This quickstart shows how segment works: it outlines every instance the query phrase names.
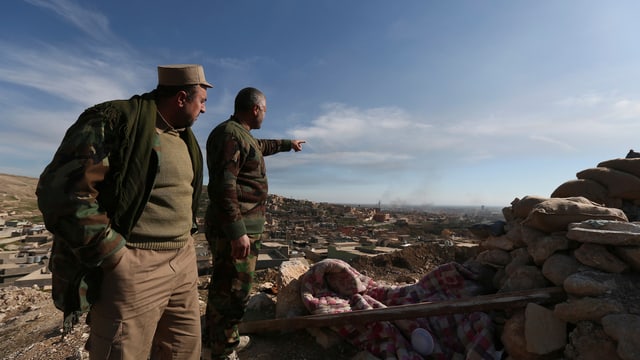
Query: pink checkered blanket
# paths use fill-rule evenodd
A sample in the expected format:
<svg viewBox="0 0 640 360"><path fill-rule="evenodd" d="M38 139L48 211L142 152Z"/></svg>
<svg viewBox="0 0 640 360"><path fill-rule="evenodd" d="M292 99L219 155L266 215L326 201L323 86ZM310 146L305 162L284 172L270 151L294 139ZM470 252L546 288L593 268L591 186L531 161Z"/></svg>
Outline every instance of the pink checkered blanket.
<svg viewBox="0 0 640 360"><path fill-rule="evenodd" d="M446 360L455 358L460 359L500 359L494 345L494 328L490 316L481 312L446 315L392 321L381 321L370 324L337 326L332 329L352 344L382 359L417 360L431 359ZM396 286L380 285L370 278L361 274L345 262L337 259L326 259L314 264L301 279L301 293L304 304L311 314L326 314L387 307L397 305L448 300L465 297L468 293L465 288L475 277L475 273L461 264L451 263L440 266L423 277L419 282L410 285ZM426 329L432 334L435 345L432 354L427 357L422 356L412 348L410 340L412 331L419 327Z"/></svg>

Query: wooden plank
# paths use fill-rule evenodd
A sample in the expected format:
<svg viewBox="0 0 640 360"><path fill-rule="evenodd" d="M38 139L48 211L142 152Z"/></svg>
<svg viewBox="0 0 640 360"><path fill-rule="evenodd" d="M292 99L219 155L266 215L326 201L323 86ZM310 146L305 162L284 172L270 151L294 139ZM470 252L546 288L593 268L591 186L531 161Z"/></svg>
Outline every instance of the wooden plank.
<svg viewBox="0 0 640 360"><path fill-rule="evenodd" d="M306 328L339 326L348 324L359 325L375 322L461 313L467 313L490 310L523 307L530 303L544 304L564 301L566 295L561 287L552 287L547 288L479 296L468 298L434 302L427 302L367 310L359 310L334 314L324 314L287 318L263 320L248 322L240 322L239 327L240 333L253 333L273 331L286 331Z"/></svg>

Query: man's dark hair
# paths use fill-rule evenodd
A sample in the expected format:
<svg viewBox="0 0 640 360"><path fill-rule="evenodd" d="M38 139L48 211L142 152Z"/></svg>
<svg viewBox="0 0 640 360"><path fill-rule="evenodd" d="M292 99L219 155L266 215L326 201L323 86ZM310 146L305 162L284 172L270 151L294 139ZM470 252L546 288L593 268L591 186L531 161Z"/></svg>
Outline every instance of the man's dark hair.
<svg viewBox="0 0 640 360"><path fill-rule="evenodd" d="M234 108L234 113L249 111L257 104L264 99L264 94L259 90L250 86L239 91L235 99Z"/></svg>
<svg viewBox="0 0 640 360"><path fill-rule="evenodd" d="M177 93L181 91L185 91L190 99L195 92L198 86L202 86L197 84L195 85L174 86L158 85L155 90L157 98L160 99L168 98L173 96Z"/></svg>

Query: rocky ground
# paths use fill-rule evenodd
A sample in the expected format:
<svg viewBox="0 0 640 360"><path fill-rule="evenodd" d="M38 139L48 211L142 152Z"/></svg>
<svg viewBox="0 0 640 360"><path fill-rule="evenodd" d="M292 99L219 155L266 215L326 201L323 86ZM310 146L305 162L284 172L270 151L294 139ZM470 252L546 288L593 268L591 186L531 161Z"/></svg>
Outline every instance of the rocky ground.
<svg viewBox="0 0 640 360"><path fill-rule="evenodd" d="M79 360L88 358L82 347L88 335L88 327L81 322L72 332L62 340L60 335L61 313L55 309L48 293L36 288L25 288L7 287L0 290L0 359L13 359L28 360L33 359L62 360ZM445 246L433 243L408 248L394 253L370 258L359 258L352 261L352 266L362 273L380 282L395 283L412 283L437 266L452 261L462 262L473 255L473 248L461 246ZM295 332L256 334L252 335L252 342L249 348L241 353L241 358L252 359L311 360L329 359L338 360L352 359L360 352L345 342L339 342L327 348L320 345L314 336L305 330ZM275 283L277 272L272 269L259 271L257 276L256 289L265 283ZM208 280L203 276L202 283L201 300L206 296L205 284Z"/></svg>

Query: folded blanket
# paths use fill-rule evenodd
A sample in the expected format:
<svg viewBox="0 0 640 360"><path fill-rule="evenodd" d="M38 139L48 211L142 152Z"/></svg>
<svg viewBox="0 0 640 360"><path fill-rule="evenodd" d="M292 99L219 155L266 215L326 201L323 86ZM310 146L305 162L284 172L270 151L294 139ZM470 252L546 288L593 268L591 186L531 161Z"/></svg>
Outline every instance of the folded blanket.
<svg viewBox="0 0 640 360"><path fill-rule="evenodd" d="M463 265L456 263L448 263L437 268L426 275L416 284L399 286L380 285L370 278L361 274L344 261L336 259L326 259L314 264L301 279L301 294L303 302L311 314L326 314L386 307L390 306L455 299L469 296L471 287L478 274ZM382 321L364 325L349 325L332 327L335 331L354 345L382 359L421 360L426 358L413 349L410 341L412 331L417 328L424 328L432 334L434 341L434 350L427 358L442 360L457 358L462 359L500 359L499 353L495 349L493 338L494 328L490 317L481 311L465 314L457 314L391 321Z"/></svg>

